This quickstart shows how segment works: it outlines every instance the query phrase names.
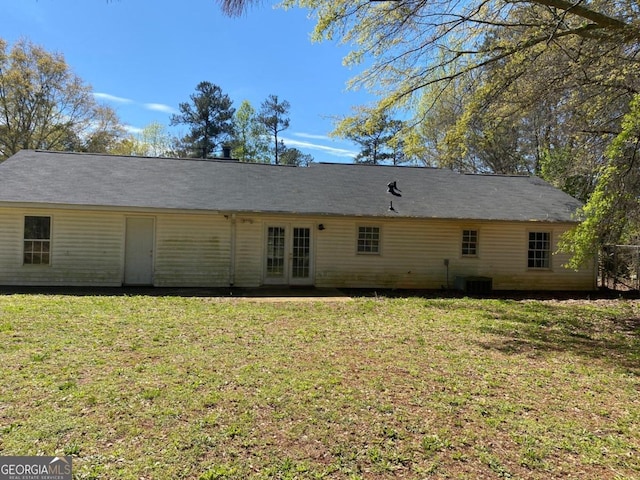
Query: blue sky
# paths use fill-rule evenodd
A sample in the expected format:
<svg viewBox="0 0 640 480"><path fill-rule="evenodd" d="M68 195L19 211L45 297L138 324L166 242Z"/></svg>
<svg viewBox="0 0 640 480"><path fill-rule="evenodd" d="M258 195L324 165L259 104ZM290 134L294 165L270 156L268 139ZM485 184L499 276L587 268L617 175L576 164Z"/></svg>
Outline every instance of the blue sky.
<svg viewBox="0 0 640 480"><path fill-rule="evenodd" d="M309 37L315 22L301 9L274 9L269 2L251 8L247 14L239 18L228 18L221 13L218 4L211 0L0 0L3 27L0 36L11 44L21 38L26 38L50 51L62 53L73 71L92 87L99 100L115 108L121 120L133 132L155 121L168 126L171 113L175 112L179 103L187 101L200 81L209 81L220 86L233 101L236 109L245 98L257 109L270 93L290 101L291 127L282 134L286 144L312 154L316 161L350 162L359 149L348 141L328 138L336 117L349 114L352 106L369 102L374 98L363 91L346 91L346 81L358 72L342 66L342 59L348 51L346 47L330 42L312 43ZM185 133L187 128L179 127L172 133Z"/></svg>

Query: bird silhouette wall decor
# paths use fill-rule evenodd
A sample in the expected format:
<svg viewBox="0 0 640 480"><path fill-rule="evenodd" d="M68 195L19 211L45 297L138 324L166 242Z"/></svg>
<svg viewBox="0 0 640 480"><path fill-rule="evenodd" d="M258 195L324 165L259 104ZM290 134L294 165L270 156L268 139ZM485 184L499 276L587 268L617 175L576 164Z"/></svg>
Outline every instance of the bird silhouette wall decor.
<svg viewBox="0 0 640 480"><path fill-rule="evenodd" d="M400 197L402 196L400 192L402 191L397 187L397 183L398 182L394 181L387 184L387 189L388 193L390 193L395 196Z"/></svg>

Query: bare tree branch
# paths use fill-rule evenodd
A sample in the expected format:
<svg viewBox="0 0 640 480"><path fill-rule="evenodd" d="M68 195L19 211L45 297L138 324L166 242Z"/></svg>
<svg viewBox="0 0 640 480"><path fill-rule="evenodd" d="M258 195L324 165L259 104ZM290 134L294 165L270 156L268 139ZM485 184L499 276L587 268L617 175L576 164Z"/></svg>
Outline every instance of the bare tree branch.
<svg viewBox="0 0 640 480"><path fill-rule="evenodd" d="M620 20L613 18L580 5L582 2L579 0L574 3L564 0L528 0L523 2L522 0L507 0L514 3L533 3L559 9L581 17L590 21L598 25L603 28L610 29L623 29L629 26L626 23Z"/></svg>

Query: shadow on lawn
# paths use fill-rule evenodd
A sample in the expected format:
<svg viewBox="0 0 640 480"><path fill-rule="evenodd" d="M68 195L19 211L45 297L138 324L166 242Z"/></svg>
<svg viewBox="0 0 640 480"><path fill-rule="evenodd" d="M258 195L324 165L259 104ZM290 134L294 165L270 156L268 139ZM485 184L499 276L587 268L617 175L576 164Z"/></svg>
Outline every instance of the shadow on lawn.
<svg viewBox="0 0 640 480"><path fill-rule="evenodd" d="M522 354L536 356L544 353L563 352L570 351L582 356L600 360L605 359L628 370L631 374L640 375L640 317L637 309L630 307L616 313L613 309L610 314L596 308L600 303L569 304L530 302L518 302L520 307L516 312L513 308L497 309L487 314L494 316L480 327L481 332L493 335L493 340L477 342L484 348L497 350L507 354Z"/></svg>
<svg viewBox="0 0 640 480"><path fill-rule="evenodd" d="M155 296L242 298L310 298L319 300L330 297L355 298L420 298L446 301L445 309L456 308L478 310L480 318L485 318L479 331L492 335L493 340L477 342L484 348L497 350L509 354L539 355L543 352L572 351L584 356L600 359L607 358L640 376L640 314L638 309L629 308L626 314L603 313L596 307L606 305L606 300L627 299L638 299L638 292L624 292L609 290L602 290L594 292L547 292L501 291L482 297L498 301L482 306L452 303L448 301L465 297L464 293L452 290L339 289L309 287L199 288L117 287L16 287L0 286L0 295L28 294L37 295L100 296Z"/></svg>

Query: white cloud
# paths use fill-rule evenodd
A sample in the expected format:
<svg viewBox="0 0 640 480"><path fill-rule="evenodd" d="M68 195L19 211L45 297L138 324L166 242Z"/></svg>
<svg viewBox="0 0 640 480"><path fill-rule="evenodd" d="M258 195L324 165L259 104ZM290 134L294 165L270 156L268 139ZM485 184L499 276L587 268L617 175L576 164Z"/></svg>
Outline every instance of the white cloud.
<svg viewBox="0 0 640 480"><path fill-rule="evenodd" d="M164 104L156 103L145 103L144 106L147 109L164 113L171 113L169 114L177 113L176 109L170 106Z"/></svg>
<svg viewBox="0 0 640 480"><path fill-rule="evenodd" d="M331 140L330 136L325 135L311 134L299 132L294 132L293 135L298 137L305 138L323 140Z"/></svg>
<svg viewBox="0 0 640 480"><path fill-rule="evenodd" d="M142 128L136 127L129 125L124 125L124 129L128 132L134 135L139 135L143 130Z"/></svg>
<svg viewBox="0 0 640 480"><path fill-rule="evenodd" d="M146 109L159 112L171 114L173 113L177 113L176 109L168 105L160 103L142 103L131 99L110 94L101 92L94 92L93 94L96 99L109 102L123 104L128 104L141 105Z"/></svg>
<svg viewBox="0 0 640 480"><path fill-rule="evenodd" d="M133 100L127 98L115 96L110 94L97 92L94 92L93 94L95 98L99 99L100 100L108 101L118 103L133 103Z"/></svg>
<svg viewBox="0 0 640 480"><path fill-rule="evenodd" d="M283 138L285 145L292 147L309 149L321 151L330 155L347 158L351 158L355 157L358 153L357 151L341 148L334 147L308 142L295 140L290 138Z"/></svg>

